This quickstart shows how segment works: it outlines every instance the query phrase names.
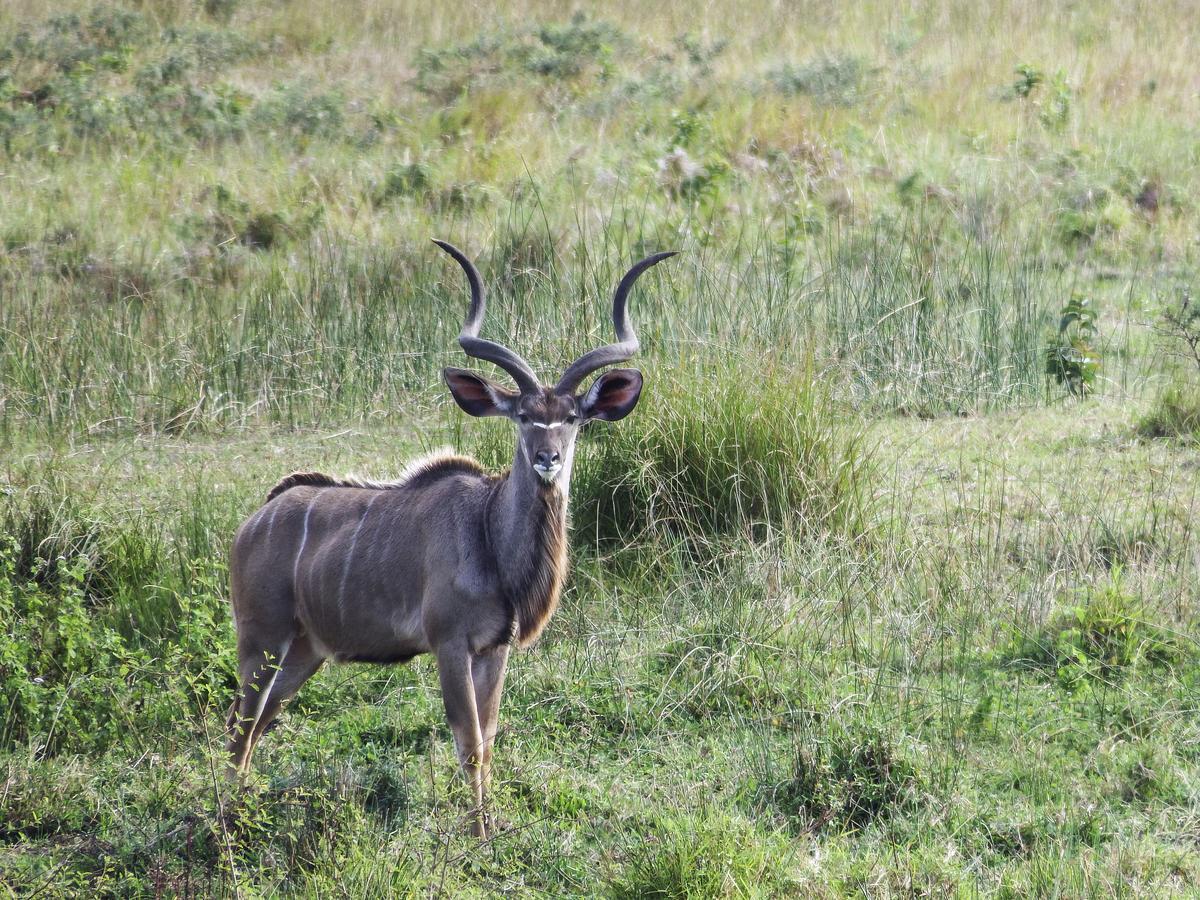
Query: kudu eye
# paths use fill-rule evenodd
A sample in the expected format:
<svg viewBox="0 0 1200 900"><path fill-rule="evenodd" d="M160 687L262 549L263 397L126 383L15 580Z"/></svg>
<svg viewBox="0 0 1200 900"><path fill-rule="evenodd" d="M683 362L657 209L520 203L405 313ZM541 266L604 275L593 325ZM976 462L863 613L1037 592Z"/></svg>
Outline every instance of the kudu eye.
<svg viewBox="0 0 1200 900"><path fill-rule="evenodd" d="M518 421L522 424L526 424L530 421L530 417L524 413L519 413L517 416Z"/></svg>
<svg viewBox="0 0 1200 900"><path fill-rule="evenodd" d="M576 414L570 414L566 416L564 422L568 425L574 425L578 420Z"/></svg>

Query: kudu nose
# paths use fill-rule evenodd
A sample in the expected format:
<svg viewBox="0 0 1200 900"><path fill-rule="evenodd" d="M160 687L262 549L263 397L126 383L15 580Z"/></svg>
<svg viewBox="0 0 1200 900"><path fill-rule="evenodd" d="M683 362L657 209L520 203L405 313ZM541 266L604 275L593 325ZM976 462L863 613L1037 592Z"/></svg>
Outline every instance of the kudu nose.
<svg viewBox="0 0 1200 900"><path fill-rule="evenodd" d="M535 466L546 468L559 464L561 455L557 452L552 452L543 450L536 452L534 462Z"/></svg>

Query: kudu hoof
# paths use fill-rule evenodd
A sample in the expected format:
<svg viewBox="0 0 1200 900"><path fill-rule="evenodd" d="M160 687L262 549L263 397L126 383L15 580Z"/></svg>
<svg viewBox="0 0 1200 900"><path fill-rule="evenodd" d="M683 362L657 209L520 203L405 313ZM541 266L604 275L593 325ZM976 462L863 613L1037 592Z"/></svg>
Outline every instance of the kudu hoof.
<svg viewBox="0 0 1200 900"><path fill-rule="evenodd" d="M488 840L512 829L513 825L508 821L490 814L479 815L471 812L464 820L464 824L471 835L482 840Z"/></svg>

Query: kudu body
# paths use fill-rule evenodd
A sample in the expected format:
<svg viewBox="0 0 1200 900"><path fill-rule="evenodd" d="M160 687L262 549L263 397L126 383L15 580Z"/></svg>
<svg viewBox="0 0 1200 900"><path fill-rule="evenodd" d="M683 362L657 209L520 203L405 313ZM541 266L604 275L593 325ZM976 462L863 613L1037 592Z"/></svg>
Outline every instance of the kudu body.
<svg viewBox="0 0 1200 900"><path fill-rule="evenodd" d="M471 289L471 306L459 340L466 353L504 367L519 386L514 392L466 370L446 368L443 377L460 408L474 416L506 416L517 424L518 440L512 469L492 476L471 459L442 452L418 461L393 483L340 479L317 473L296 473L283 479L268 495L266 503L240 526L233 543L230 566L231 598L237 632L240 688L229 715L231 767L238 775L247 772L255 744L282 707L326 660L401 663L421 653L435 653L446 714L475 803L473 831L486 837L484 802L509 649L533 643L555 611L567 566L567 495L577 430L588 419L621 419L636 406L643 380L637 370L614 369L599 377L585 393L576 394L580 383L592 371L630 358L639 346L625 307L629 290L642 271L673 254L660 253L639 262L623 278L614 295L613 316L619 342L590 351L573 364L554 387L543 387L527 364L511 350L478 337L486 305L481 280L472 264L457 248L438 242L465 270Z"/></svg>

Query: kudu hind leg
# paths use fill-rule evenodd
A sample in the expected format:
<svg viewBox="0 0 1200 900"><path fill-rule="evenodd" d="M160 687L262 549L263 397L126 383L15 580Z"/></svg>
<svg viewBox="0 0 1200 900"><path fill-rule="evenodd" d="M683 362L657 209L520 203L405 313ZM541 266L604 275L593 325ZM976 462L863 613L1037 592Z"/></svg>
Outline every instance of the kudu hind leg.
<svg viewBox="0 0 1200 900"><path fill-rule="evenodd" d="M308 679L320 668L325 658L318 654L307 636L302 634L291 644L284 658L252 733L247 759L247 766L259 740L276 717L284 704L294 696Z"/></svg>
<svg viewBox="0 0 1200 900"><path fill-rule="evenodd" d="M454 736L458 758L463 772L472 791L474 806L472 813L472 833L478 837L487 837L486 827L483 817L483 789L481 759L483 744L472 675L472 656L465 646L438 649L437 657L440 683L448 723Z"/></svg>
<svg viewBox="0 0 1200 900"><path fill-rule="evenodd" d="M248 767L255 728L263 712L292 640L291 636L265 645L239 641L239 693L230 714L230 738L227 748L230 755L230 775L235 777L244 774Z"/></svg>

